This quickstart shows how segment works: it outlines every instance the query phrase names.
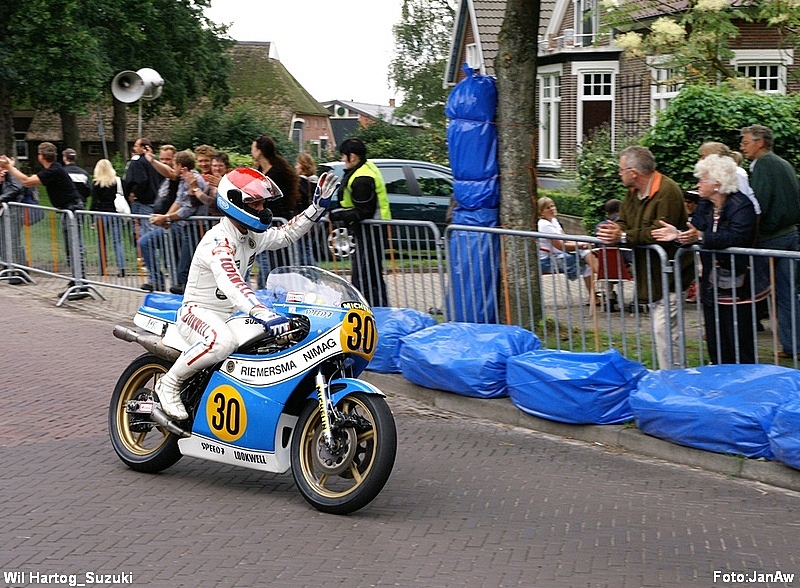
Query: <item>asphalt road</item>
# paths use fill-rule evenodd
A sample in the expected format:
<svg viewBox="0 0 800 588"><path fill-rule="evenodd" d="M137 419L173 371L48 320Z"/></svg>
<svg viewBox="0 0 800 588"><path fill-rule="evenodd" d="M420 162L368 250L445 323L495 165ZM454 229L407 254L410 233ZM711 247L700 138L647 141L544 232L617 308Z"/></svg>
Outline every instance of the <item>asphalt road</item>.
<svg viewBox="0 0 800 588"><path fill-rule="evenodd" d="M116 378L141 349L111 336L112 323L39 300L5 294L0 286L0 331L4 358L0 431L0 586L55 586L92 581L91 585L153 587L242 586L310 587L315 586L491 587L800 586L800 494L525 430L434 411L399 395L388 398L398 422L399 448L394 473L382 493L370 506L345 518L322 514L309 507L293 486L291 475L271 475L186 458L160 475L143 475L127 469L115 456L108 439L105 411ZM774 580L775 574L794 574L794 578Z"/></svg>

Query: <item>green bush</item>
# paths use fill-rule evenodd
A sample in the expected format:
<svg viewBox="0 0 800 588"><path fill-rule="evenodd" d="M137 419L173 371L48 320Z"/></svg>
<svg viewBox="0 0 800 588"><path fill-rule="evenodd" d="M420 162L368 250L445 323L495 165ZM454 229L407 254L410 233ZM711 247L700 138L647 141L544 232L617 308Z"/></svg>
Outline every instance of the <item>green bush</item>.
<svg viewBox="0 0 800 588"><path fill-rule="evenodd" d="M735 151L739 148L739 128L757 123L770 127L774 132L774 149L777 154L791 162L797 170L800 160L800 142L796 141L800 133L800 118L798 114L799 96L770 95L744 90L739 90L723 85L718 88L703 86L685 86L660 115L657 122L642 141L654 154L659 171L669 176L686 189L697 183L693 176L693 170L698 158L698 148L704 141L721 141Z"/></svg>
<svg viewBox="0 0 800 588"><path fill-rule="evenodd" d="M581 215L584 220L584 225L587 231L593 229L597 223L605 218L603 207L607 201L613 198L624 199L627 190L622 184L618 173L619 165L618 151L622 149L632 143L631 139L617 143L618 150L613 150L610 130L607 126L596 130L592 138L585 141L581 146L578 156L577 164L578 172L578 191L584 202L584 207Z"/></svg>
<svg viewBox="0 0 800 588"><path fill-rule="evenodd" d="M575 216L583 218L586 207L586 198L582 195L574 191L570 192L559 190L544 190L540 189L538 192L538 198L549 197L555 202L559 215L563 214Z"/></svg>
<svg viewBox="0 0 800 588"><path fill-rule="evenodd" d="M224 151L249 154L253 140L260 135L268 135L274 139L279 153L292 164L297 154L297 147L285 135L273 121L246 106L242 106L228 112L223 112L209 108L187 121L172 133L171 141L179 149L191 149L202 144L212 145Z"/></svg>

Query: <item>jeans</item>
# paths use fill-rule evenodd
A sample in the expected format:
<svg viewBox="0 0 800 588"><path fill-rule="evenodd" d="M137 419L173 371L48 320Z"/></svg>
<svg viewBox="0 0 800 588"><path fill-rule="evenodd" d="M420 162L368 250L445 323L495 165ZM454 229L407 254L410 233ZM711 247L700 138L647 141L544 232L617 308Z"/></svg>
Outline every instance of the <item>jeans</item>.
<svg viewBox="0 0 800 588"><path fill-rule="evenodd" d="M73 277L82 279L86 279L85 258L85 250L83 237L81 229L81 225L85 218L73 213L75 230L77 231L78 262L78 267L75 267L72 253L73 251L70 235L70 226L72 222L67 213L61 214L62 232L64 241L67 261L72 272Z"/></svg>
<svg viewBox="0 0 800 588"><path fill-rule="evenodd" d="M139 245L144 263L147 268L154 290L162 291L166 290L166 281L164 273L161 268L157 254L161 254L171 275L176 276L175 272L173 236L170 232L161 227L151 226L149 231L139 239Z"/></svg>
<svg viewBox="0 0 800 588"><path fill-rule="evenodd" d="M800 353L800 306L793 279L797 281L797 260L786 258L775 258L775 290L777 309L778 331L778 337L784 352L793 355ZM788 234L758 242L758 248L792 251L798 251L798 232L794 230Z"/></svg>
<svg viewBox="0 0 800 588"><path fill-rule="evenodd" d="M99 216L97 222L99 254L102 275L108 275L107 261L108 255L108 243L111 242L113 246L117 268L120 270L126 270L125 256L125 252L122 239L124 219L119 217L105 216Z"/></svg>
<svg viewBox="0 0 800 588"><path fill-rule="evenodd" d="M153 214L154 210L153 206L142 204L135 200L134 202L130 203L131 213L135 215L146 215L148 219L134 219L135 227L135 231L134 235L136 239L140 239L154 227L149 222L149 216Z"/></svg>
<svg viewBox="0 0 800 588"><path fill-rule="evenodd" d="M576 256L571 254L562 254L560 255L549 255L539 260L540 270L543 274L558 273L566 273L570 280L576 280L578 277L578 262ZM553 260L556 260L556 268L553 267Z"/></svg>

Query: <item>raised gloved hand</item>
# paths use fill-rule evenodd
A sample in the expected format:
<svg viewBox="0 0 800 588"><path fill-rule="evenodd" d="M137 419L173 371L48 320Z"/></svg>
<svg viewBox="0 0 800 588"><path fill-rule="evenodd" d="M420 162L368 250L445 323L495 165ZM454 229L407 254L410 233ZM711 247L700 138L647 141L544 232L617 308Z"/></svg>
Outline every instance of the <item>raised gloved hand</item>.
<svg viewBox="0 0 800 588"><path fill-rule="evenodd" d="M312 200L312 204L306 209L305 214L310 220L315 221L319 220L326 212L330 204L331 198L336 191L340 183L335 174L331 172L326 172L321 175L318 181Z"/></svg>
<svg viewBox="0 0 800 588"><path fill-rule="evenodd" d="M290 328L290 323L288 319L271 311L263 306L254 306L249 313L252 318L260 323L275 337L279 336L287 332Z"/></svg>

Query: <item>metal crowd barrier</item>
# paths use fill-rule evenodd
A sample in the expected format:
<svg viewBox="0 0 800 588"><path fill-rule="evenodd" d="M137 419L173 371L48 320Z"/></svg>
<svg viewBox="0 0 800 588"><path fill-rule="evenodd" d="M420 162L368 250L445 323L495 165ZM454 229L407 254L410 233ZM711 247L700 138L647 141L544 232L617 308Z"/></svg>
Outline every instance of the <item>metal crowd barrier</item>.
<svg viewBox="0 0 800 588"><path fill-rule="evenodd" d="M669 365L682 367L718 363L721 357L708 357L705 322L713 319L717 338L726 316L716 299L710 315L700 300L690 303L685 301L686 279L677 268L693 260L692 282L700 282L699 248L681 248L672 261L658 245L628 249L604 246L595 238L582 235L566 235L562 238L591 246L595 260L589 289L579 275L584 263L578 250L560 259L550 258L551 272L541 273L541 241L553 235L529 231L450 225L442 235L432 222L364 220L359 236L368 246L360 254L352 234L323 221L293 246L258 256L249 278L253 288L261 286L268 271L277 265L317 265L352 281L357 279L359 255L366 255L366 264L380 263L380 270L368 271L360 278L362 290L386 289L382 305L417 309L445 321L488 322L522 326L539 335L545 347L571 351L600 351L615 348L623 355L651 367L657 366L658 340L673 342L660 350ZM103 287L140 291L142 284L162 279L156 286L166 290L179 284L181 271L205 231L220 219L213 217L191 217L177 230L159 230L147 238L150 247L143 251L142 240L152 229L147 216L81 211L73 212L16 203L3 203L0 221L0 281L33 282L36 274L66 281L67 288L57 301L59 306L72 294L83 291L101 300ZM777 331L775 288L763 301L747 301L758 362L780 362ZM791 259L790 280L796 293L799 252L734 248L716 252L715 259L729 258L731 265L755 266L758 259L772 268L777 260ZM652 316L653 284L660 279L663 291L674 280L674 292L665 303L665 315ZM792 307L791 332L795 341L800 333L800 307ZM738 362L744 343L734 336L733 345ZM646 299L637 298L637 285L646 282ZM793 351L790 363L798 368L799 347ZM155 278L148 268L156 267L164 278ZM662 316L674 316L676 328ZM734 313L732 321L737 328L740 314ZM637 275L638 265L644 265L645 275ZM273 221L278 226L287 220L278 218ZM645 263L635 263L643 254Z"/></svg>
<svg viewBox="0 0 800 588"><path fill-rule="evenodd" d="M17 203L3 203L0 227L0 280L33 282L36 274L63 280L66 288L59 296L58 307L73 295L84 293L101 300L104 287L140 292L143 284L151 284L158 290L167 291L180 285L185 278L194 248L208 229L219 221L219 217L192 217L180 223L175 223L167 230L150 225L148 215L127 215L83 210L71 211ZM373 251L384 250L386 260L383 267L390 305L440 313L443 306L443 263L440 233L434 223L403 221L365 221L365 230L376 235L372 242ZM248 280L254 288L263 287L266 276L273 267L284 265L318 265L350 280L355 253L351 236L325 222L320 222L298 242L280 250L264 252L257 257ZM273 226L285 224L288 220L275 217Z"/></svg>
<svg viewBox="0 0 800 588"><path fill-rule="evenodd" d="M688 367L720 362L721 341L717 340L717 357L709 357L704 325L706 318L700 298L690 304L686 300L687 283L679 270L687 261L686 256L698 257L699 247L681 248L670 261L662 247L654 245L625 249L606 246L594 238L580 235L563 235L563 239L590 244L600 270L594 275L593 288L587 289L577 276L570 276L567 268L550 259L553 270L542 275L540 268L540 240L553 238L551 234L481 227L449 226L444 235L445 258L447 265L447 313L450 320L474 322L493 322L522 326L536 333L547 348L574 351L601 351L614 348L625 356L655 369L660 345L664 363L671 367ZM752 307L753 340L749 343L756 347L756 361L779 363L774 276L771 295L760 302L753 300L743 303ZM715 259L727 258L735 268L737 257L748 256L748 268L759 258L772 263L779 259L795 260L790 272L791 296L797 297L796 261L800 258L800 252L758 249L733 248L715 252ZM709 312L719 338L722 301L716 295ZM661 282L661 291L671 293L663 298L664 309L653 315L655 298L653 288L656 279ZM800 332L800 312L794 306L791 316L791 337L796 341ZM581 252L568 253L575 268L581 268ZM740 348L744 342L734 340L735 362L740 362ZM788 363L798 367L799 344ZM700 282L699 264L695 261L692 281ZM637 287L644 280L645 299L637 298ZM639 265L643 266L643 276L636 273ZM735 328L738 313L734 313L732 320ZM643 263L635 263L640 256L645 256Z"/></svg>

